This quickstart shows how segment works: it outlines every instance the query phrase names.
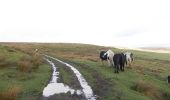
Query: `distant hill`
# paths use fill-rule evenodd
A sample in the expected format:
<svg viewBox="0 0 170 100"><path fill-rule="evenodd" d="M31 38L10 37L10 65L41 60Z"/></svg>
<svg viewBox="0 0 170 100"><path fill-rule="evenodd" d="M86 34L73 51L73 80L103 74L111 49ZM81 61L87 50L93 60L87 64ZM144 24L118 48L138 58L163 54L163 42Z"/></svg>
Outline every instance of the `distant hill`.
<svg viewBox="0 0 170 100"><path fill-rule="evenodd" d="M141 50L154 52L165 53L170 53L170 47L143 47L139 49L141 49Z"/></svg>

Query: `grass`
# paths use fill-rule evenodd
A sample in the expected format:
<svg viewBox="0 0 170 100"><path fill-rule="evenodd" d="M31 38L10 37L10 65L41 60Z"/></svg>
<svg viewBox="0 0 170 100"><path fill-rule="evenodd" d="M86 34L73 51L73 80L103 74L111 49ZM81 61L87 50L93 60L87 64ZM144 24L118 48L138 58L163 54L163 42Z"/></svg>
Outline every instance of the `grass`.
<svg viewBox="0 0 170 100"><path fill-rule="evenodd" d="M34 70L39 68L39 66L43 63L43 59L42 55L41 55L37 53L35 54L33 54L32 57L32 61L34 66L32 67Z"/></svg>
<svg viewBox="0 0 170 100"><path fill-rule="evenodd" d="M6 57L3 53L1 56L0 54L0 68L3 68L7 66L8 64Z"/></svg>
<svg viewBox="0 0 170 100"><path fill-rule="evenodd" d="M30 68L34 66L32 59L31 60L32 55L29 54L6 46L0 45L0 55L3 59L0 60L0 64L3 64L3 68L0 68L0 100L37 100L38 98L42 93L43 89L46 85L50 77L51 72L51 68L47 64L43 63L39 64L39 65L38 69L30 71Z"/></svg>
<svg viewBox="0 0 170 100"><path fill-rule="evenodd" d="M142 80L137 80L139 81L134 82L134 86L132 88L137 91L146 95L147 97L148 95L151 99L156 100L161 100L162 98L162 94L160 90L155 86L152 84L148 82L146 82Z"/></svg>
<svg viewBox="0 0 170 100"><path fill-rule="evenodd" d="M15 54L18 57L22 57L15 52L19 52L29 54L34 51L35 48L38 48L40 53L43 53L57 57L75 66L83 75L92 88L94 92L98 97L99 100L153 100L157 99L164 100L170 100L170 85L166 83L166 79L170 72L170 54L155 53L138 51L132 50L121 50L113 48L107 47L103 47L91 45L73 44L27 44L8 43L2 44L9 48L13 48L11 54ZM135 56L135 60L133 63L131 68L125 68L125 72L120 72L119 74L115 74L113 68L107 66L107 63L103 66L99 59L99 50L106 50L110 48L115 52L129 51L133 52ZM31 87L29 86L37 87L33 82L39 84L40 80L35 81L37 73L36 71L35 73L27 76L27 78L23 77L24 78L16 78L13 80L26 80L25 86L26 88L22 91L28 91ZM70 84L74 76L70 76L71 72L64 68L65 67L60 66L60 70L62 74L63 80L65 83ZM32 99L36 97L30 98L27 95L30 93L24 92L21 98L27 98ZM40 70L44 70L44 76L49 75L45 71L46 67L44 67ZM10 74L11 76L7 77L18 77L14 74ZM1 72L6 72L1 69L0 76L2 75ZM4 73L3 77L4 76L9 73ZM0 87L2 87L2 83L0 83ZM5 51L0 49L0 51L7 52ZM42 81L41 79L42 84L46 84ZM5 79L0 78L1 81ZM131 88L135 86L137 88ZM35 91L37 89L34 89L34 93ZM33 93L29 95L34 95ZM17 57L15 61L18 59ZM13 60L15 60L11 58Z"/></svg>
<svg viewBox="0 0 170 100"><path fill-rule="evenodd" d="M3 100L16 100L16 99L19 95L19 94L21 91L21 87L19 86L13 86L11 87L5 91L0 93L0 99Z"/></svg>
<svg viewBox="0 0 170 100"><path fill-rule="evenodd" d="M32 65L31 60L29 57L23 56L18 63L18 68L17 69L21 72L31 72L32 70L33 63Z"/></svg>

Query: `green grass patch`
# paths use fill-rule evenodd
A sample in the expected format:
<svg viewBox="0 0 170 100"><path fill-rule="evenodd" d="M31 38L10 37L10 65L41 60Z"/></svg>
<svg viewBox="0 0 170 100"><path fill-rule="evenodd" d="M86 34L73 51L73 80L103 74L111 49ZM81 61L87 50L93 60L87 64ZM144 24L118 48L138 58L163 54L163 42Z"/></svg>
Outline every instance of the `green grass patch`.
<svg viewBox="0 0 170 100"><path fill-rule="evenodd" d="M0 98L9 99L13 99L15 100L16 98L20 100L37 100L39 96L41 96L43 89L47 84L51 74L51 67L48 65L44 63L41 64L38 69L28 73L18 71L17 69L18 67L18 63L23 56L27 56L30 57L30 55L23 53L19 51L8 48L0 45L0 55L1 57L4 56L4 59L0 61L0 63L5 63L3 67L4 68L0 68ZM7 98L5 97L12 96L13 94L13 98ZM32 65L28 64L27 64L28 67ZM8 92L11 91L13 92ZM16 90L16 94L15 92Z"/></svg>

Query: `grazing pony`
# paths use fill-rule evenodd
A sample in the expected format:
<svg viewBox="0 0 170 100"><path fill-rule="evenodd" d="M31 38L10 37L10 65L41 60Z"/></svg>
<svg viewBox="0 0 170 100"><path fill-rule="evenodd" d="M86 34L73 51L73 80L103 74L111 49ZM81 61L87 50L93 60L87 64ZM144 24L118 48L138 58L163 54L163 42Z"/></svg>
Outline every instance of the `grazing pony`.
<svg viewBox="0 0 170 100"><path fill-rule="evenodd" d="M106 51L101 51L100 54L100 58L102 62L103 65L103 61L107 61L108 59L108 54L107 56Z"/></svg>
<svg viewBox="0 0 170 100"><path fill-rule="evenodd" d="M113 60L115 69L115 73L119 73L118 69L119 70L119 66L120 68L120 70L123 71L124 71L124 67L126 60L126 55L125 55L122 53L117 53L119 54L115 54L113 57Z"/></svg>
<svg viewBox="0 0 170 100"><path fill-rule="evenodd" d="M108 57L108 61L107 59L108 63L109 67L110 66L114 65L113 60L114 52L113 51L109 49L106 53Z"/></svg>
<svg viewBox="0 0 170 100"><path fill-rule="evenodd" d="M133 54L130 52L125 52L124 54L126 57L126 65L132 66L131 65L131 64L134 59Z"/></svg>

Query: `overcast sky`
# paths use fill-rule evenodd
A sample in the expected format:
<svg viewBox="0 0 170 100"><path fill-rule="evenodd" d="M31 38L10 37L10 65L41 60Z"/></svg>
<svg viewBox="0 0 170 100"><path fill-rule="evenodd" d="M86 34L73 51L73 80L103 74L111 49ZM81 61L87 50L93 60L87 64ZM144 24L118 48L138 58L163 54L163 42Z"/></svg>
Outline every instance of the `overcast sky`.
<svg viewBox="0 0 170 100"><path fill-rule="evenodd" d="M102 45L108 46L127 47L132 47L155 46L166 46L170 47L170 0L0 0L0 41L3 42L39 42L61 42L82 43Z"/></svg>

